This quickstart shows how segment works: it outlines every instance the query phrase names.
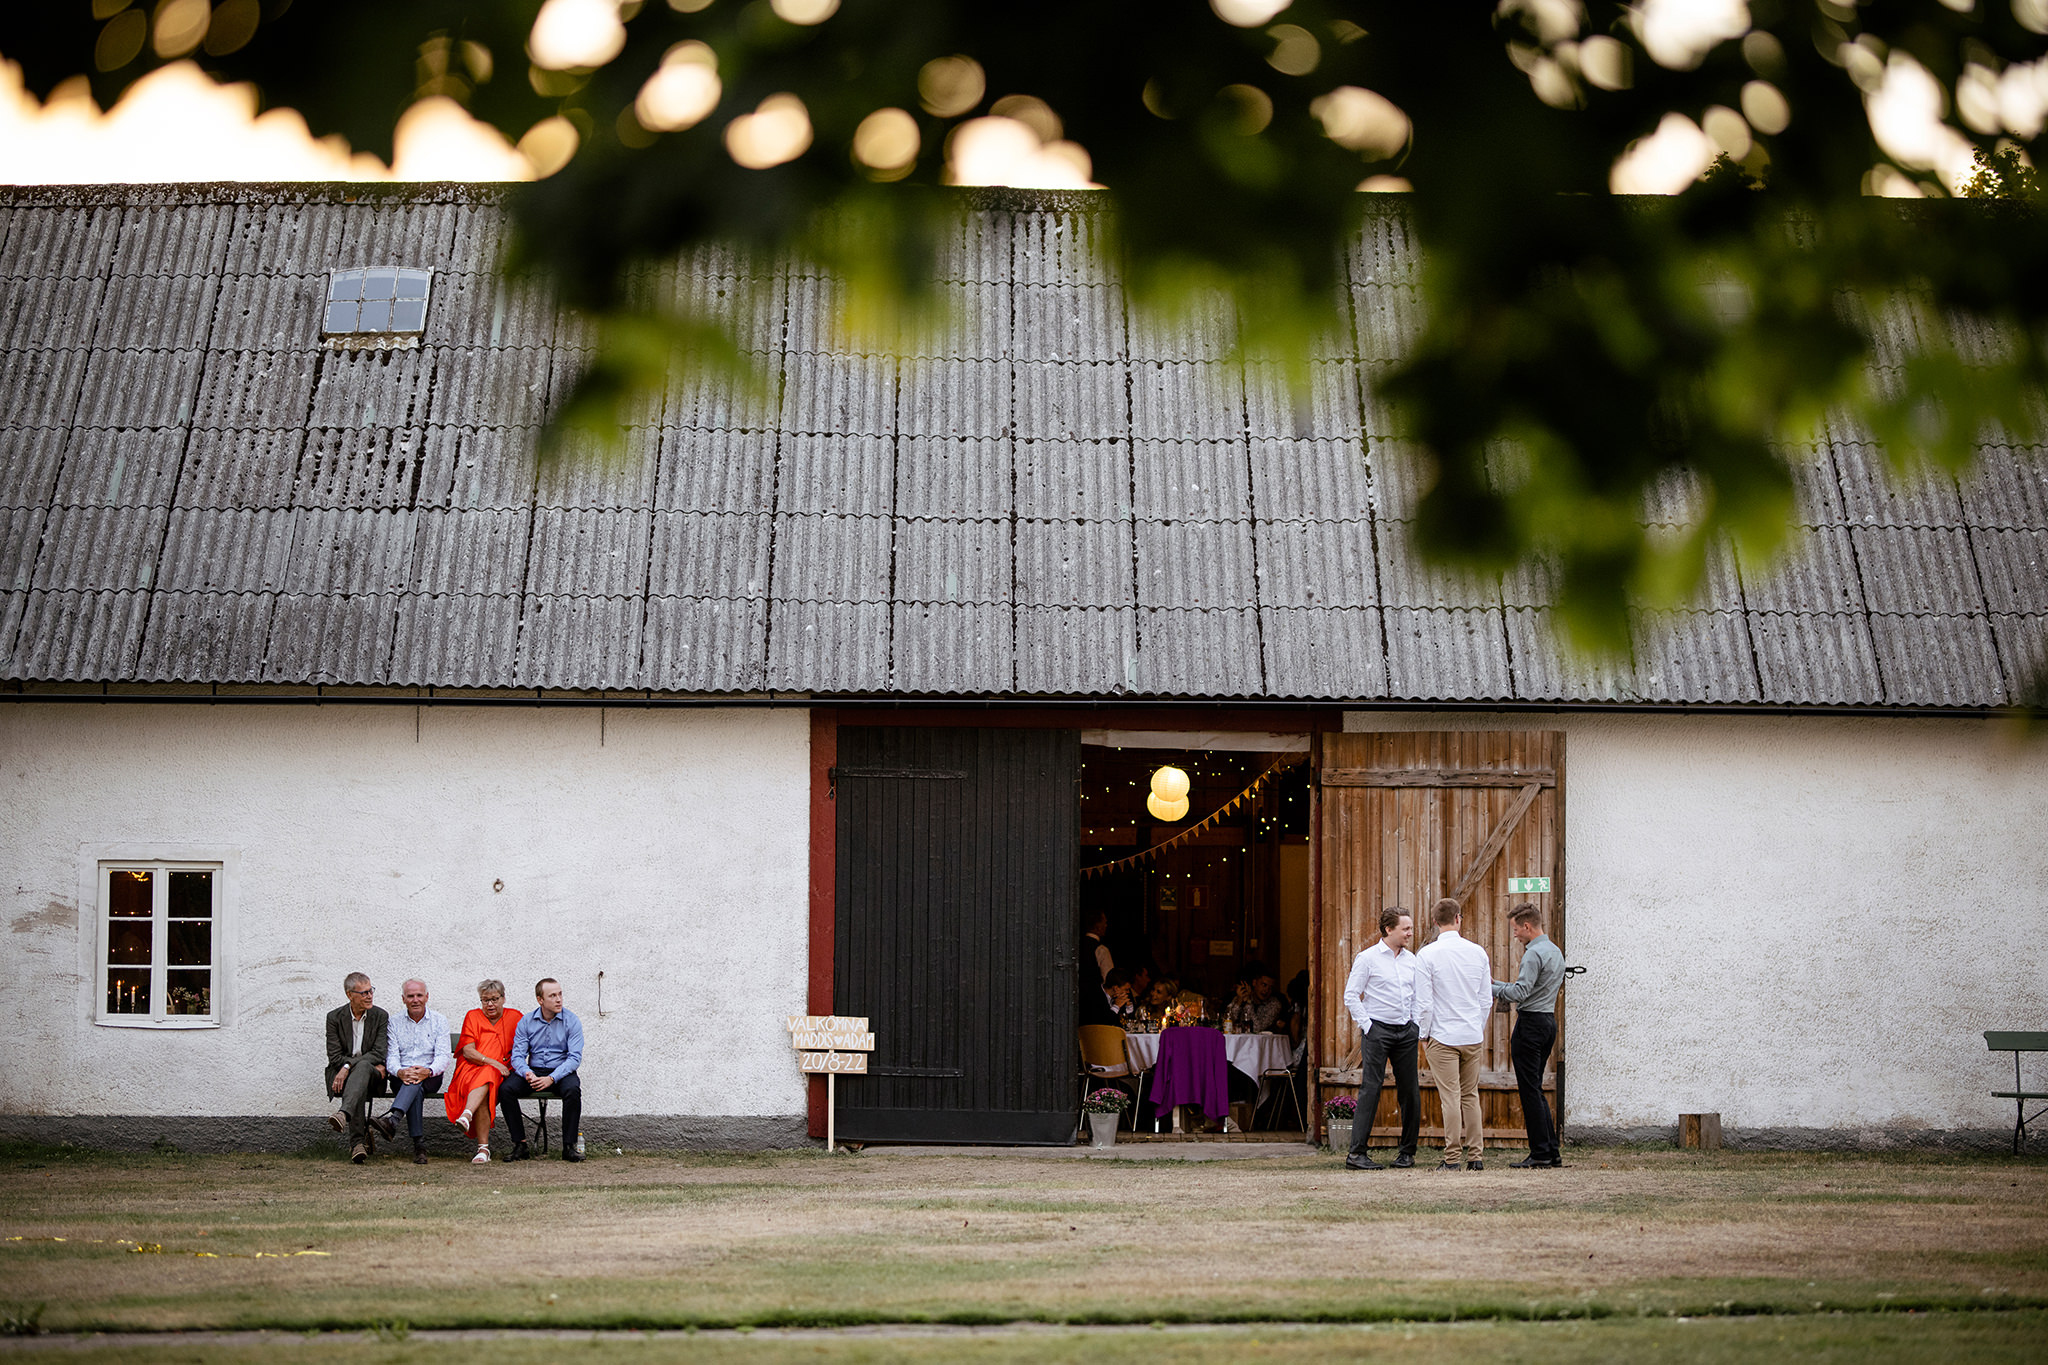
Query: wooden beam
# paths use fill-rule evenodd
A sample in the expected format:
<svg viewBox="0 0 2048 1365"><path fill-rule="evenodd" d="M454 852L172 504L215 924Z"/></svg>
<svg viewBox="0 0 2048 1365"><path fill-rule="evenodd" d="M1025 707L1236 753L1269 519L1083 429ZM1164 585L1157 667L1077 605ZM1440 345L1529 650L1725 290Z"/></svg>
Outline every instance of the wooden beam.
<svg viewBox="0 0 2048 1365"><path fill-rule="evenodd" d="M1530 784L1547 787L1556 785L1555 771L1548 769L1379 769L1355 768L1325 768L1321 778L1322 785L1340 787L1421 788L1432 787L1520 787Z"/></svg>
<svg viewBox="0 0 2048 1365"><path fill-rule="evenodd" d="M1509 838L1534 802L1541 789L1541 783L1530 782L1521 792L1476 854L1472 862L1447 895L1462 904L1466 896L1499 856Z"/></svg>

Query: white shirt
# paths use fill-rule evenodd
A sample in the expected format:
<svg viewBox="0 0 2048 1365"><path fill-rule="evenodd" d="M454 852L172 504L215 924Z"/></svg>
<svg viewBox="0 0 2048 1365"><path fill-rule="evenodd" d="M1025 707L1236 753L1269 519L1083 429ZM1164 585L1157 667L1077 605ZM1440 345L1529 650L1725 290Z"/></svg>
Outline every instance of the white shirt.
<svg viewBox="0 0 2048 1365"><path fill-rule="evenodd" d="M1454 929L1442 929L1435 940L1416 954L1415 1007L1421 1036L1453 1047L1481 1043L1493 1005L1490 959L1483 947L1464 938Z"/></svg>
<svg viewBox="0 0 2048 1365"><path fill-rule="evenodd" d="M364 1014L352 1015L352 1038L351 1057L360 1055L363 1049L363 1036L367 1010Z"/></svg>
<svg viewBox="0 0 2048 1365"><path fill-rule="evenodd" d="M400 1011L389 1018L386 1071L394 1077L400 1069L413 1066L426 1066L434 1076L445 1076L453 1061L448 1040L449 1028L446 1019L437 1011L428 1007L419 1021L415 1022L407 1011Z"/></svg>
<svg viewBox="0 0 2048 1365"><path fill-rule="evenodd" d="M1393 1025L1403 1025L1415 1020L1416 986L1416 957L1408 951L1391 951L1382 939L1356 956L1345 986L1344 1003L1360 1029L1367 1032L1374 1020Z"/></svg>

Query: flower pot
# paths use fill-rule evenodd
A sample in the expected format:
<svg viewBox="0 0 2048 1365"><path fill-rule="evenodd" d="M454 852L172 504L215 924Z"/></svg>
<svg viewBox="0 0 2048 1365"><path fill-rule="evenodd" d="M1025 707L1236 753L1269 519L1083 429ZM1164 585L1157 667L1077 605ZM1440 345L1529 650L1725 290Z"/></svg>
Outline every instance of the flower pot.
<svg viewBox="0 0 2048 1365"><path fill-rule="evenodd" d="M1332 1150L1340 1154L1348 1153L1352 1140L1353 1120L1332 1118L1327 1121L1329 1144Z"/></svg>
<svg viewBox="0 0 2048 1365"><path fill-rule="evenodd" d="M1114 1145L1120 1116L1115 1113L1088 1113L1086 1116L1092 1137L1092 1146L1096 1148L1106 1148Z"/></svg>

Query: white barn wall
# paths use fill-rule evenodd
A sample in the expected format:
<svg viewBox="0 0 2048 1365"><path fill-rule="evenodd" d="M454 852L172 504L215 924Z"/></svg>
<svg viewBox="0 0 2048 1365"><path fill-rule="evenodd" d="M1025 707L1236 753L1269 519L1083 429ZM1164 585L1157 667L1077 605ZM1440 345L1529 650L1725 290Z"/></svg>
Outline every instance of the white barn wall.
<svg viewBox="0 0 2048 1365"><path fill-rule="evenodd" d="M1618 714L1426 715L1347 712L1346 730L1555 729L1566 731L1567 960L1589 968L1566 992L1566 1123L1580 1136L1645 1137L1669 1134L1680 1112L1716 1112L1742 1142L1883 1145L2010 1132L2011 1109L1989 1093L2011 1085L2010 1055L1987 1052L1985 1028L2048 1028L2048 949L2039 905L2048 877L2048 746L2019 747L1996 721Z"/></svg>
<svg viewBox="0 0 2048 1365"><path fill-rule="evenodd" d="M344 972L368 971L386 1010L401 1011L400 981L418 974L456 1028L481 976L504 978L511 1006L530 1009L533 980L553 974L586 1027L585 1130L650 1143L801 1141L805 1095L781 1019L804 1008L807 950L809 716L802 710L18 703L0 707L0 886L7 924L0 1015L15 1022L18 1055L37 1059L9 1076L11 1114L215 1117L223 1141L259 1132L323 1132L321 1016L340 1001ZM229 857L222 1028L154 1032L94 1024L95 854L112 845ZM118 1124L38 1126L119 1139ZM205 1124L179 1130L205 1146Z"/></svg>

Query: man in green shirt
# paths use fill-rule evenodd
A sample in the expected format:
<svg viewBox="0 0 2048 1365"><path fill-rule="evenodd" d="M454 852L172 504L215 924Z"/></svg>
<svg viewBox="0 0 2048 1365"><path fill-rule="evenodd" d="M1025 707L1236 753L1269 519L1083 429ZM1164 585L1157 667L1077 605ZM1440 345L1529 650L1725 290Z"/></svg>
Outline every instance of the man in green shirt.
<svg viewBox="0 0 2048 1365"><path fill-rule="evenodd" d="M1518 1015L1509 1041L1512 1056L1530 1149L1527 1158L1509 1164L1519 1168L1555 1168L1563 1165L1551 1111L1543 1092L1543 1074L1556 1040L1555 1001L1565 976L1562 954L1543 932L1540 912L1530 903L1522 903L1509 912L1511 934L1524 947L1517 981L1491 983L1494 999L1518 1006Z"/></svg>

